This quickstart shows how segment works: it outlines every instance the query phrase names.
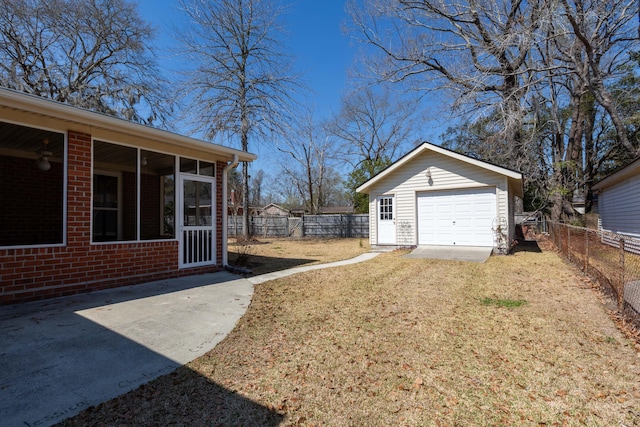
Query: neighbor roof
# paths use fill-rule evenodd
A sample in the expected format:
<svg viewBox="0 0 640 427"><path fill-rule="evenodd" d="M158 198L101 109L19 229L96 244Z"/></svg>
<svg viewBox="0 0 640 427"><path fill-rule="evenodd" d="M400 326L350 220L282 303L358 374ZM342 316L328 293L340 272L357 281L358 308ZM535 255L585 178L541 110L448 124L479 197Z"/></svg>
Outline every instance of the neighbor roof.
<svg viewBox="0 0 640 427"><path fill-rule="evenodd" d="M455 159L464 162L504 175L516 183L515 187L518 191L517 196L523 197L522 182L522 173L473 158L427 142L424 142L357 188L356 191L362 193L368 193L370 188L375 184L384 179L410 161L426 151L432 151Z"/></svg>
<svg viewBox="0 0 640 427"><path fill-rule="evenodd" d="M41 97L4 88L0 88L0 107L28 112L34 114L94 128L157 140L178 147L185 148L185 145L194 150L218 155L231 161L236 154L239 161L253 161L258 157L254 154L222 146L133 122L80 108Z"/></svg>
<svg viewBox="0 0 640 427"><path fill-rule="evenodd" d="M618 183L631 177L637 176L640 171L640 158L638 158L626 166L620 169L593 185L592 190L597 192L601 191Z"/></svg>

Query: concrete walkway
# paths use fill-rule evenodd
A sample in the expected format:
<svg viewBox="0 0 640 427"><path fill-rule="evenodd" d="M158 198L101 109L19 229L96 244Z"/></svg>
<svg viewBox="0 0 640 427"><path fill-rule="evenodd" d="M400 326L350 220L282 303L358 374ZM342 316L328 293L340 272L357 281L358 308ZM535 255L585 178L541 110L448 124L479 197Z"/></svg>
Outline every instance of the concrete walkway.
<svg viewBox="0 0 640 427"><path fill-rule="evenodd" d="M247 278L224 272L167 280L32 303L0 307L0 423L3 427L20 426L47 426L57 423L86 409L132 390L193 360L215 347L235 326L250 304L255 284L310 270L340 266L369 260L378 254L367 253L353 259L328 264L303 267Z"/></svg>

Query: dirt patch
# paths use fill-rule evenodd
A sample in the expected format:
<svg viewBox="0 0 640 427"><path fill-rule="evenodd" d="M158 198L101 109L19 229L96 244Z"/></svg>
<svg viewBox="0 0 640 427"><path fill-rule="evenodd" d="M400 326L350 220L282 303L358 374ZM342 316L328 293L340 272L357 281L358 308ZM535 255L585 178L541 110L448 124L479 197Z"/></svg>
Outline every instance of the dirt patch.
<svg viewBox="0 0 640 427"><path fill-rule="evenodd" d="M233 332L212 351L178 371L119 398L90 409L67 422L71 425L169 424L188 425L516 425L640 425L640 358L634 344L618 331L592 288L552 251L522 251L510 256L493 256L484 264L403 258L406 250L383 254L366 263L304 273L256 286L252 304ZM319 258L303 246L287 253L294 259Z"/></svg>

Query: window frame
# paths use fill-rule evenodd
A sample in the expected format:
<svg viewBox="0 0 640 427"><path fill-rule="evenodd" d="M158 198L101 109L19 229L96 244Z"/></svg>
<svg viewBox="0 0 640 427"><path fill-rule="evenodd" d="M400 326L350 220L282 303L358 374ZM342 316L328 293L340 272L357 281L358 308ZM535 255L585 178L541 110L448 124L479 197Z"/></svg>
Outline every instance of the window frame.
<svg viewBox="0 0 640 427"><path fill-rule="evenodd" d="M34 125L28 122L13 120L6 118L2 118L0 122L12 125L19 126L62 135L63 150L62 163L62 196L61 238L61 242L57 243L30 244L8 245L0 245L0 250L25 249L38 248L65 247L68 243L68 176L69 172L68 161L69 152L68 131L67 129Z"/></svg>
<svg viewBox="0 0 640 427"><path fill-rule="evenodd" d="M90 245L97 245L131 243L145 243L157 241L180 241L179 222L177 208L178 192L183 190L178 188L179 176L184 175L189 175L208 179L212 181L214 190L213 197L217 197L217 191L222 191L217 187L218 160L205 160L159 150L145 146L135 146L131 144L114 141L110 139L92 136L91 156L92 166L91 177L92 181L91 188L91 228ZM105 175L108 171L96 167L94 159L94 150L96 141L136 149L137 160L136 181L136 240L128 240L95 241L93 236L94 198L93 181L96 174ZM153 152L173 157L174 161L174 210L173 214L174 222L174 231L172 237L152 239L143 239L141 223L142 219L141 205L142 185L141 181L142 171L141 165L142 161L142 151ZM181 171L181 159L196 161L196 173ZM118 207L122 207L122 177L119 181ZM162 207L159 205L160 225L160 233L163 232L164 217ZM212 174L202 174L201 170L208 166L212 166ZM122 215L119 211L119 229L122 223ZM157 190L163 192L162 187ZM159 199L163 200L163 194ZM114 170L109 172L116 173Z"/></svg>
<svg viewBox="0 0 640 427"><path fill-rule="evenodd" d="M92 243L101 243L124 242L126 240L121 240L123 234L122 211L122 199L123 195L122 182L122 173L116 171L94 170L92 174L91 215L91 239ZM105 176L114 177L117 179L116 208L96 207L95 204L95 176ZM117 213L116 226L116 240L94 240L94 236L95 226L94 221L96 208L99 211L114 211Z"/></svg>
<svg viewBox="0 0 640 427"><path fill-rule="evenodd" d="M379 209L378 207L379 215L379 220L384 221L389 221L394 220L395 216L394 215L393 196L380 196L379 199Z"/></svg>

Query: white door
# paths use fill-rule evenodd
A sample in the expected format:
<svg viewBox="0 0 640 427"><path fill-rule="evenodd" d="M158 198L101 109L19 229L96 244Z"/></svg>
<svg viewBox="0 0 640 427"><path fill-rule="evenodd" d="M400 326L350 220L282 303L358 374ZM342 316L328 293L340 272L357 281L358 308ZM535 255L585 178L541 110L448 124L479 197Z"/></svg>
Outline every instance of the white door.
<svg viewBox="0 0 640 427"><path fill-rule="evenodd" d="M492 228L493 220L496 216L496 191L494 187L488 188L430 192L419 194L417 199L418 221L418 243L425 245L494 246L494 234Z"/></svg>
<svg viewBox="0 0 640 427"><path fill-rule="evenodd" d="M179 255L180 267L190 267L215 264L215 231L214 227L215 221L214 215L215 211L214 200L214 179L210 178L183 174L180 179L181 195L179 215L180 233Z"/></svg>
<svg viewBox="0 0 640 427"><path fill-rule="evenodd" d="M395 212L394 200L394 196L382 196L377 198L377 238L378 244L396 244Z"/></svg>

